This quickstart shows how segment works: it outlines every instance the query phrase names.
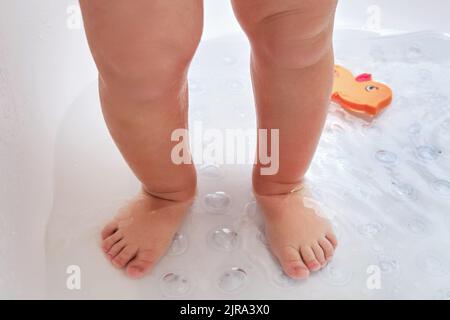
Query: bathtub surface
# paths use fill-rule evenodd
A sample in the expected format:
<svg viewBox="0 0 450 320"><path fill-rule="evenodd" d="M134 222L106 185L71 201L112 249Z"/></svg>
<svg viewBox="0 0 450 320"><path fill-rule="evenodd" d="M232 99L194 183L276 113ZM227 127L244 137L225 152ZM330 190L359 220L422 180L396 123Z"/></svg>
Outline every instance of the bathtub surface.
<svg viewBox="0 0 450 320"><path fill-rule="evenodd" d="M251 191L250 165L217 165L212 163L199 165L199 191L195 203L169 253L144 280L132 281L110 266L99 249L99 230L121 204L137 190L138 184L118 153L102 121L95 83L88 85L65 113L56 135L53 207L48 221L46 240L46 298L202 299L353 299L448 299L450 295L450 145L450 39L439 33L419 33L390 36L355 30L337 30L335 38L337 62L357 73L370 72L376 80L390 84L394 92L394 103L375 120L369 122L348 114L335 104L331 105L324 133L307 178L308 183L323 211L332 219L340 244L334 260L324 269L305 281L292 281L285 276L267 248L260 214ZM191 86L190 128L201 125L205 129L255 129L255 120L248 67L249 47L241 34L204 41L201 45L189 74ZM78 266L81 271L81 290L70 290L67 286L69 266ZM234 231L232 238L223 233L224 228ZM222 233L219 241L211 235ZM203 139L205 147L211 141Z"/></svg>

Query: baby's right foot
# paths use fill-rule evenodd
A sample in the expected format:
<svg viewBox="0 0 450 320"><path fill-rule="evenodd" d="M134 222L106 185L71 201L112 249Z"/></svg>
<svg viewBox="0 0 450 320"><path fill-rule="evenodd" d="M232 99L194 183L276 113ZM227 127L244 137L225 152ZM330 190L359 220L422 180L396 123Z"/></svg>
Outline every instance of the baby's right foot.
<svg viewBox="0 0 450 320"><path fill-rule="evenodd" d="M118 214L111 222L106 225L101 234L103 239L102 248L113 265L118 268L124 269L129 276L133 278L139 278L149 271L165 253L169 247L176 232L179 228L185 216L187 211L192 204L192 200L178 202L157 198L143 191L130 202L120 210Z"/></svg>

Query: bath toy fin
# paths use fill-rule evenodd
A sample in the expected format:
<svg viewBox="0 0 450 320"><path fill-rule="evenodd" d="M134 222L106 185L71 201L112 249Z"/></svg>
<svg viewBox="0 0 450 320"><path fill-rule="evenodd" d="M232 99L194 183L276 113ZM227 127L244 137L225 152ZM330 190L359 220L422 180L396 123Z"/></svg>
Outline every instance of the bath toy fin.
<svg viewBox="0 0 450 320"><path fill-rule="evenodd" d="M386 85L382 83L373 81L371 74L365 73L358 76L354 77L352 73L344 67L336 65L334 69L334 82L331 100L340 105L348 111L365 114L373 117L377 115L383 110L391 104L393 94L391 89Z"/></svg>

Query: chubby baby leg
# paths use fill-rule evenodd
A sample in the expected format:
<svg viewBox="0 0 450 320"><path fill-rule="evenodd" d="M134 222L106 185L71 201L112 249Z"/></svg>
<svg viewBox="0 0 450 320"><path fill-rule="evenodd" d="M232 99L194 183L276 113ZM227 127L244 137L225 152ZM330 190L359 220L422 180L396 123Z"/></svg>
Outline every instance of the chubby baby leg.
<svg viewBox="0 0 450 320"><path fill-rule="evenodd" d="M286 273L295 278L306 278L311 271L320 270L332 256L337 243L329 222L305 204L306 191L302 183L303 177L313 157L325 120L332 86L333 64L332 33L337 0L282 0L278 1L264 0L233 0L233 6L237 17L252 44L251 67L257 112L258 129L279 129L279 171L272 175L261 175L262 164L258 161L254 168L253 177L253 184L259 203L263 210L266 224L266 234L272 250L279 260Z"/></svg>
<svg viewBox="0 0 450 320"><path fill-rule="evenodd" d="M196 189L196 174L192 164L177 165L171 159L172 142L171 137L173 130L187 127L188 92L186 75L188 67L198 45L202 31L203 9L201 0L150 1L146 0L80 0L86 32L91 50L99 71L99 86L103 114L112 137L132 170L142 183L142 191L119 211L117 216L104 228L102 235L104 252L114 266L125 269L129 276L140 277L155 264L168 248L190 205Z"/></svg>

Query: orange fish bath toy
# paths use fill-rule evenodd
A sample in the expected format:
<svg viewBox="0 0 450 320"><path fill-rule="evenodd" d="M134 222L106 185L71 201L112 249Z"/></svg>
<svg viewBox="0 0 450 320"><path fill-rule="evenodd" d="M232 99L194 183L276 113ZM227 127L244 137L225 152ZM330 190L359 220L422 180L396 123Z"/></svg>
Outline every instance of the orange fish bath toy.
<svg viewBox="0 0 450 320"><path fill-rule="evenodd" d="M365 114L373 117L377 115L388 106L391 104L393 95L391 90L387 85L377 82L372 81L372 74L362 74L356 77L348 70L341 66L336 65L334 69L334 81L332 95L332 101L340 105L348 111L361 114Z"/></svg>

